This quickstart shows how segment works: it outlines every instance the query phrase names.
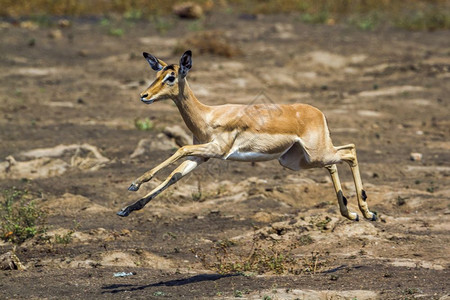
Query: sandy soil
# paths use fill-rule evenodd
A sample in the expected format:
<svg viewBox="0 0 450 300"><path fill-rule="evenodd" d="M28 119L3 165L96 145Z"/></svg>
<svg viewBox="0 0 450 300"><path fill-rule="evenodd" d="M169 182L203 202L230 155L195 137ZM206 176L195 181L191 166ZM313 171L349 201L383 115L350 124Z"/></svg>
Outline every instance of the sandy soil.
<svg viewBox="0 0 450 300"><path fill-rule="evenodd" d="M155 76L140 54L145 51L176 64L180 53L173 53L179 42L193 34L189 21L177 21L172 29L162 36L151 23L124 24L126 31L123 37L109 36L105 28L89 20L75 20L72 26L55 33L55 28L32 29L13 27L0 29L0 115L0 187L28 189L36 198L36 203L48 213L48 240L34 238L18 246L15 253L27 270L0 270L2 298L12 299L119 298L229 299L233 298L272 299L443 299L450 294L450 130L449 106L450 44L447 32L410 32L388 29L377 32L361 31L343 26L306 25L289 16L269 16L252 19L229 15L212 14L206 21L206 30L220 30L243 54L228 58L194 52L194 66L189 75L190 86L201 101L210 105L226 103L310 103L326 113L335 146L355 142L369 205L380 217L378 221L351 222L340 216L332 185L325 169L294 172L282 168L277 162L249 163L211 161L149 203L146 208L123 219L114 213L162 181L169 171L164 171L135 194L126 190L134 179L173 153L176 143L162 132L167 126L184 125L175 106L168 102L145 106L137 96ZM219 241L231 241L226 258L244 259L255 245L268 250L272 246L292 258L280 275L274 271L221 274L213 267ZM342 164L339 170L350 207L357 210L353 184L348 167ZM143 131L135 129L135 119L147 117L154 122L154 130ZM55 243L53 236L65 234L74 229L70 244ZM0 255L12 249L12 244L1 242ZM422 153L421 161L410 160L411 152ZM116 272L135 272L128 277L113 277Z"/></svg>

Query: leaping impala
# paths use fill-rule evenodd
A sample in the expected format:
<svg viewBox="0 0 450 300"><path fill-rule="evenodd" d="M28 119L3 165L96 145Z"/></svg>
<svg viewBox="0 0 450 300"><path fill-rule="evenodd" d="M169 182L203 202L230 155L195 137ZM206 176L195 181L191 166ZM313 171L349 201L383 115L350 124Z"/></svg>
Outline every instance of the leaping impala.
<svg viewBox="0 0 450 300"><path fill-rule="evenodd" d="M229 104L217 106L208 106L201 103L194 95L186 79L188 73L192 66L192 52L188 50L181 57L179 65L169 65L144 51L143 55L153 70L157 71L156 80L140 95L141 101L147 104L168 99L174 100L184 121L194 136L193 145L187 145L180 148L171 157L133 181L128 190L137 191L142 184L150 180L157 172L182 158L187 157L163 182L137 202L126 207L116 214L123 217L127 216L133 211L142 209L146 204L171 185L211 158L252 162L277 159L282 166L295 171L302 169L325 167L330 173L337 197L341 214L348 219L358 221L358 213L348 211L347 200L343 194L337 170L336 163L344 161L350 165L356 189L359 209L367 219L376 220L376 214L369 211L360 176L355 146L351 144L337 147L333 146L324 114L316 108L306 104L278 105L241 105Z"/></svg>

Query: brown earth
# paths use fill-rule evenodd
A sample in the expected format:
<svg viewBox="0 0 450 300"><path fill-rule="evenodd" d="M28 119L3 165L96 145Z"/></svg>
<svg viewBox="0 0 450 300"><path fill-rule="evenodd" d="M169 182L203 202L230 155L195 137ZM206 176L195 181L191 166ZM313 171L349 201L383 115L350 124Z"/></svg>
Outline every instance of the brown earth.
<svg viewBox="0 0 450 300"><path fill-rule="evenodd" d="M444 299L450 294L450 129L450 43L448 31L412 32L391 29L369 32L343 26L306 25L289 16L269 16L254 18L214 14L205 19L204 29L220 31L220 39L239 49L231 59L194 51L194 66L189 75L190 86L201 101L208 104L237 103L309 103L323 110L327 116L335 146L355 142L369 205L380 217L378 221L351 222L340 216L328 172L322 169L293 172L282 168L277 162L249 163L211 161L166 191L140 211L132 213L128 218L120 218L114 213L162 181L169 171L164 171L134 194L126 190L134 179L173 153L177 145L162 133L167 126L184 125L175 106L170 101L147 106L139 101L138 95L155 75L141 56L143 50L175 64L181 55L172 51L192 33L191 21L176 21L174 27L161 36L152 23L126 23L124 36L108 35L105 28L90 20L75 20L71 27L61 29L3 26L0 30L0 98L0 187L26 189L36 195L36 203L48 213L46 239L36 237L18 246L14 251L26 269L0 271L1 298L11 299L120 298L228 299L232 298L273 299ZM218 248L220 241L231 241L222 259L244 261L254 247L273 249L293 259L284 262L282 271L274 269L221 275L213 265L221 260ZM351 208L357 210L353 184L347 165L341 165L340 173ZM152 119L155 128L149 131L136 130L135 119ZM74 231L68 244L54 242L55 235L65 236L70 230ZM0 254L10 251L13 245L1 242ZM113 277L116 272L135 272L130 277ZM410 160L411 152L422 153L421 161Z"/></svg>

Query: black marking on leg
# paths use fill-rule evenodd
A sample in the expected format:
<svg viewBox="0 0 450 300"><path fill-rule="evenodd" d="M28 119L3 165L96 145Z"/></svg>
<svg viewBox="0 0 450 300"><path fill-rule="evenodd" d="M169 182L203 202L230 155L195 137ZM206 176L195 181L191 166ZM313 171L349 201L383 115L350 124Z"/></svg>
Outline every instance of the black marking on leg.
<svg viewBox="0 0 450 300"><path fill-rule="evenodd" d="M367 198L367 196L365 190L362 190L362 198L365 202Z"/></svg>
<svg viewBox="0 0 450 300"><path fill-rule="evenodd" d="M343 194L342 190L339 190L337 194L338 199L342 199L343 202L345 206L347 206L347 202L348 203L346 198Z"/></svg>

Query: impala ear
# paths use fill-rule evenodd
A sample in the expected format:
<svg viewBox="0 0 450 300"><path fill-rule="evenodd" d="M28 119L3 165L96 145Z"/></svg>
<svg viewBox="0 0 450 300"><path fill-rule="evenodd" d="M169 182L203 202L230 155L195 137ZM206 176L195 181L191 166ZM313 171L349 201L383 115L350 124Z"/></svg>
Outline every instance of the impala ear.
<svg viewBox="0 0 450 300"><path fill-rule="evenodd" d="M188 50L181 56L180 61L180 66L179 75L182 77L180 78L185 78L192 66L192 51L190 50Z"/></svg>
<svg viewBox="0 0 450 300"><path fill-rule="evenodd" d="M167 64L161 60L158 59L154 56L148 53L144 52L143 51L143 55L153 70L158 71L162 70Z"/></svg>

